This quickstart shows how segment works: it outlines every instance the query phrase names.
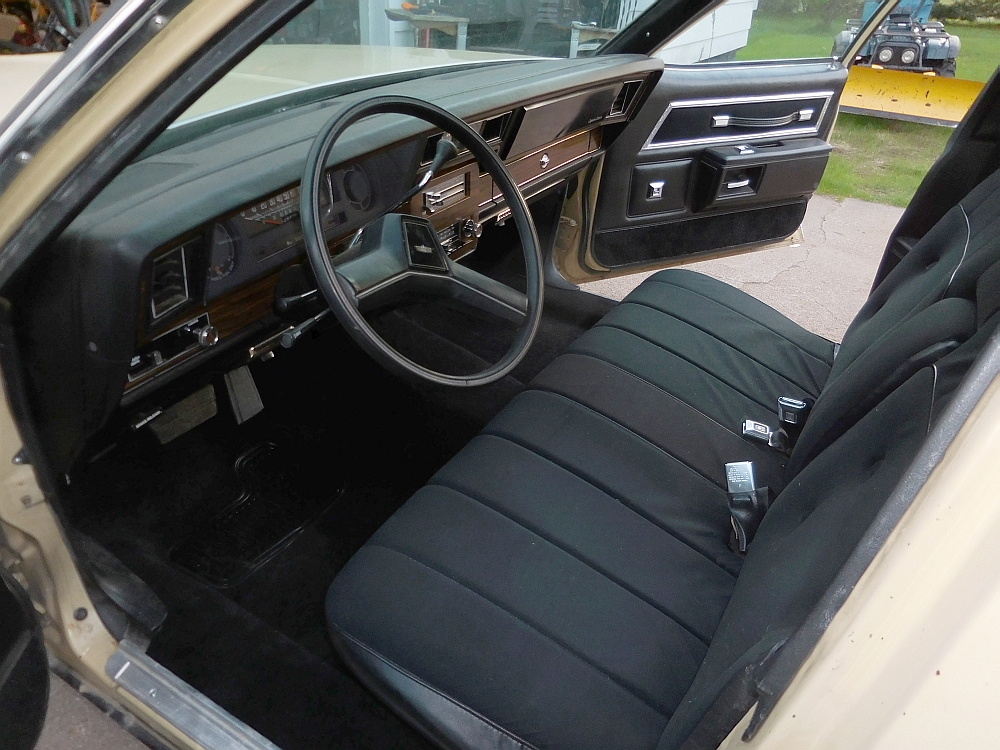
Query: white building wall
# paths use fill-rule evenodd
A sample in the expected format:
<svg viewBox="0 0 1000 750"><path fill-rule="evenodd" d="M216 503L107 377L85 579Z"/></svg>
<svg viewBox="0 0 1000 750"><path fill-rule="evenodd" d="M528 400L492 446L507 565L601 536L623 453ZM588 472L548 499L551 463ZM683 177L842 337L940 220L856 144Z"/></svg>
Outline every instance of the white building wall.
<svg viewBox="0 0 1000 750"><path fill-rule="evenodd" d="M359 0L360 36L361 45L371 45L401 47L413 47L415 40L413 29L409 23L389 21L385 13L388 7L398 8L400 4L399 0Z"/></svg>
<svg viewBox="0 0 1000 750"><path fill-rule="evenodd" d="M658 52L658 56L668 64L691 64L739 50L747 44L754 11L757 7L757 0L728 0L723 5L688 28Z"/></svg>

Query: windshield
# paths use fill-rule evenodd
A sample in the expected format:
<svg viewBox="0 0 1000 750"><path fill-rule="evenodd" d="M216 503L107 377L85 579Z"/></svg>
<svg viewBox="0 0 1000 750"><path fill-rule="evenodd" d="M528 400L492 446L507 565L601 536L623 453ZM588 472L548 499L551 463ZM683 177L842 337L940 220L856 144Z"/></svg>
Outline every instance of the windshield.
<svg viewBox="0 0 1000 750"><path fill-rule="evenodd" d="M238 65L176 121L180 123L253 102L296 91L374 76L528 57L579 57L591 55L658 0L412 0L316 0Z"/></svg>

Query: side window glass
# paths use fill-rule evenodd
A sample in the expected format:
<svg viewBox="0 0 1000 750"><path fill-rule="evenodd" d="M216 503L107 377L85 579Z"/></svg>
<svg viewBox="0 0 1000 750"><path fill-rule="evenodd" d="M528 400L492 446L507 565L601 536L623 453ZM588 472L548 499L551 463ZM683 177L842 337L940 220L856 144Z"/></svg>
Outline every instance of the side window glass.
<svg viewBox="0 0 1000 750"><path fill-rule="evenodd" d="M881 3L862 0L728 0L660 49L657 54L668 64L682 65L707 62L753 61L807 58L825 58L843 53L860 29L864 21L876 12ZM903 0L898 10L913 11L921 18L929 13L934 0Z"/></svg>

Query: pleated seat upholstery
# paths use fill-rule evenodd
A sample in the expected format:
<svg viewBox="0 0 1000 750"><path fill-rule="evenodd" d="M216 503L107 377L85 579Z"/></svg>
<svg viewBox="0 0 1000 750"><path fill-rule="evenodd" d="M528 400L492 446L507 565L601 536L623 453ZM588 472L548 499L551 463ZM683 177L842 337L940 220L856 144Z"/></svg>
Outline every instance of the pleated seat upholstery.
<svg viewBox="0 0 1000 750"><path fill-rule="evenodd" d="M445 748L678 749L733 674L789 637L819 600L903 474L969 366L996 328L1000 303L1000 242L991 229L1000 212L1000 176L978 187L918 244L868 300L834 358L834 346L734 288L688 271L665 271L647 280L545 370L384 525L340 572L327 597L327 618L336 650L362 680L397 712ZM724 463L754 460L760 481L777 494L745 558L731 551ZM811 398L817 402L790 457L740 436L738 426L746 417L777 426L774 406L779 395Z"/></svg>

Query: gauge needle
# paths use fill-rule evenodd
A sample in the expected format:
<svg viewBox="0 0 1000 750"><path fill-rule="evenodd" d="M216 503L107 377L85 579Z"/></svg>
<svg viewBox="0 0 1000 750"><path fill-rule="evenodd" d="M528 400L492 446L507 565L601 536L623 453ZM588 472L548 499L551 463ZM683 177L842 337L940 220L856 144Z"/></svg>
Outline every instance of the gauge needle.
<svg viewBox="0 0 1000 750"><path fill-rule="evenodd" d="M262 223L280 226L282 225L282 222L278 220L272 219L264 219Z"/></svg>

